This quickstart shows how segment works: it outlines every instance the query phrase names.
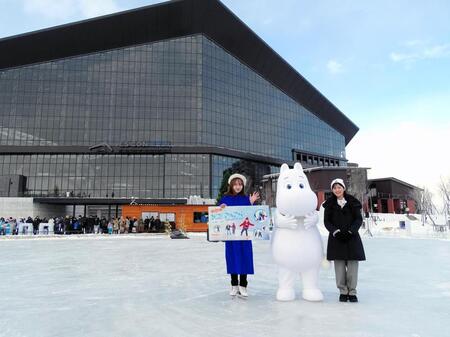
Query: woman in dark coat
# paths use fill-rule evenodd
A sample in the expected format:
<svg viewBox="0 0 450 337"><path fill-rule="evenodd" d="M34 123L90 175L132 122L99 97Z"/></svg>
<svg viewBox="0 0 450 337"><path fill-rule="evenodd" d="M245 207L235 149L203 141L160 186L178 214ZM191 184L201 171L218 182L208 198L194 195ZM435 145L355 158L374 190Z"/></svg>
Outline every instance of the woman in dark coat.
<svg viewBox="0 0 450 337"><path fill-rule="evenodd" d="M323 205L324 209L324 224L329 232L327 250L327 260L334 260L336 279L336 284L340 292L339 300L342 302L357 302L356 290L358 275L358 261L366 260L363 245L360 237L358 231L362 223L361 204L356 198L345 192L346 187L342 179L335 179L331 182L332 196L325 201Z"/></svg>

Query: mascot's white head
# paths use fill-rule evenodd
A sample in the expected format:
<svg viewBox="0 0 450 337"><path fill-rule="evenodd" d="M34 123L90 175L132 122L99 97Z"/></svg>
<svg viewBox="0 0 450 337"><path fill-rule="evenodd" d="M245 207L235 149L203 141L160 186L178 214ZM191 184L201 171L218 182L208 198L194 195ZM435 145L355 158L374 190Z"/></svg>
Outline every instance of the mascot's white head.
<svg viewBox="0 0 450 337"><path fill-rule="evenodd" d="M311 189L307 178L303 171L301 164L297 162L291 170L287 164L283 164L281 167L277 185L276 205L279 212L284 215L296 216L297 217L304 216L317 208L317 196Z"/></svg>

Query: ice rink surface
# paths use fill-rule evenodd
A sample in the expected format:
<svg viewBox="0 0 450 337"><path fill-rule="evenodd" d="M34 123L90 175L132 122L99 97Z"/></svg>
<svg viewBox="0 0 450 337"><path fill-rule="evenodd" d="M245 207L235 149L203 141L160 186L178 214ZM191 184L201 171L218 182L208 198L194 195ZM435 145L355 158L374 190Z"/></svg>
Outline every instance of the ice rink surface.
<svg viewBox="0 0 450 337"><path fill-rule="evenodd" d="M407 336L414 337L449 336L450 308L450 240L398 238L364 238L367 261L360 263L358 291L360 303L339 303L333 268L321 271L320 285L325 297L322 303L308 303L300 298L300 280L297 287L297 300L287 303L276 302L275 297L277 286L276 266L271 260L269 241L254 241L255 275L249 277L249 299L232 298L228 295L229 279L225 272L224 243L208 243L203 235L194 235L188 240L172 240L165 236L82 237L78 238L9 240L0 241L0 275L1 279L0 306L0 336L66 337L91 336L105 337L148 336L162 337L203 336L225 337L266 336L331 336L354 337Z"/></svg>

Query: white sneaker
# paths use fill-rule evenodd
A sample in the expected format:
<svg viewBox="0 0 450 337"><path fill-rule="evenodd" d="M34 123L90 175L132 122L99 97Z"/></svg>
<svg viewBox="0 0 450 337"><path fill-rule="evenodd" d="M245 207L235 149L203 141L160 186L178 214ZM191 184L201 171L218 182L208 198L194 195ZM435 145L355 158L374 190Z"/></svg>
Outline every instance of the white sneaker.
<svg viewBox="0 0 450 337"><path fill-rule="evenodd" d="M248 295L247 288L245 287L239 286L239 292L242 297L248 297Z"/></svg>
<svg viewBox="0 0 450 337"><path fill-rule="evenodd" d="M229 296L236 296L239 292L239 287L237 286L232 286L229 294L231 295Z"/></svg>

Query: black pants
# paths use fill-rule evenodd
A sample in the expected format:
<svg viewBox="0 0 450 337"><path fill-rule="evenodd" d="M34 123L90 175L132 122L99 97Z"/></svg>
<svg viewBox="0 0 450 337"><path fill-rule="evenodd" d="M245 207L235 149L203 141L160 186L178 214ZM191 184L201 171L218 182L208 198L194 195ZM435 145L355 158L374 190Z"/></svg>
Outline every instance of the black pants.
<svg viewBox="0 0 450 337"><path fill-rule="evenodd" d="M247 287L248 282L247 281L247 274L242 274L241 273L240 278L238 282L238 275L236 274L231 274L231 285L233 286L237 286L239 285L243 287Z"/></svg>

